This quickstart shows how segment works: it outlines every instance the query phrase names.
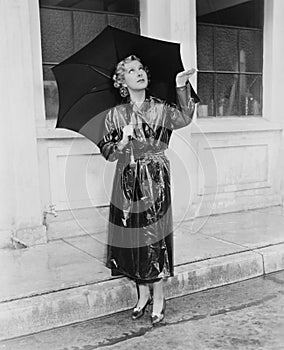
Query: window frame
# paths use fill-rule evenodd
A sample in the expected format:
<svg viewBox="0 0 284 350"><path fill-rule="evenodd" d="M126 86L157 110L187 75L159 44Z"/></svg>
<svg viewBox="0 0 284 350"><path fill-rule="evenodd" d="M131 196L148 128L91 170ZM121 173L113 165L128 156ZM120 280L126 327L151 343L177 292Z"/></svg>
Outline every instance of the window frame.
<svg viewBox="0 0 284 350"><path fill-rule="evenodd" d="M140 19L139 4L139 0L133 0L135 1L136 13L123 12L119 12L103 10L93 10L80 8L74 7L68 7L52 5L39 5L39 8L54 9L68 11L77 11L94 13L103 14L107 14L120 15L124 16L126 15L130 17L139 17Z"/></svg>
<svg viewBox="0 0 284 350"><path fill-rule="evenodd" d="M233 29L237 31L237 40L238 62L238 71L234 70L229 71L225 70L219 70L215 69L211 70L199 69L198 67L197 75L207 73L213 75L213 89L214 111L214 115L202 116L197 115L198 119L219 118L238 117L236 118L245 117L263 117L263 49L264 42L263 37L263 28L259 28L242 26L227 25L203 22L196 22L198 32L198 26L205 26L213 28L213 69L215 65L215 48L216 32L216 28L222 28ZM216 90L216 76L219 74L237 74L238 76L238 109L239 113L236 115L225 115L221 116L217 114L217 110L218 98ZM245 30L261 33L260 54L260 72L242 71L240 69L240 31ZM242 75L252 76L253 75L261 77L260 96L260 108L261 112L259 115L243 114L241 112L240 85L240 81L239 77ZM198 66L198 48L197 50L197 68ZM197 42L197 48L198 46L198 40ZM198 82L198 76L197 79Z"/></svg>

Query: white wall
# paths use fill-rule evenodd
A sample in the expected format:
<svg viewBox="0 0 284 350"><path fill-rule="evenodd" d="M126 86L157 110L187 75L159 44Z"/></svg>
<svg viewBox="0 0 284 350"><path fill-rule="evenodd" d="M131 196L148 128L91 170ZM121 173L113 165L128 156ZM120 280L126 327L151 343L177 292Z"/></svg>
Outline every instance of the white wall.
<svg viewBox="0 0 284 350"><path fill-rule="evenodd" d="M31 18L32 9L37 8L37 2L30 0L2 0L0 4L1 24L1 51L0 62L1 68L0 91L0 112L2 125L0 143L1 162L0 189L1 194L0 201L0 228L6 230L5 238L0 245L6 245L7 231L29 244L33 241L41 242L45 240L45 229L42 225L42 218L40 206L40 196L38 166L36 136L35 121L37 89L34 66L34 47L31 38L33 16Z"/></svg>
<svg viewBox="0 0 284 350"><path fill-rule="evenodd" d="M284 57L284 23L283 19L284 7L284 2L280 0L265 0L265 7L264 38L264 81L263 86L265 99L264 100L264 117L268 119L272 122L277 123L283 128L284 124L283 96L284 92L284 71L283 67ZM282 140L278 159L279 167L278 177L281 181L281 187L282 203L284 199L284 138L282 132Z"/></svg>

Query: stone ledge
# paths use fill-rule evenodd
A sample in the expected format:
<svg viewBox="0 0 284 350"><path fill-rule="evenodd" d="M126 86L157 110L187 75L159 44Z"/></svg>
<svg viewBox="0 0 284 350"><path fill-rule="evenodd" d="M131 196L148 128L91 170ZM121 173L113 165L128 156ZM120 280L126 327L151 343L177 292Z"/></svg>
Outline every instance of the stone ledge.
<svg viewBox="0 0 284 350"><path fill-rule="evenodd" d="M12 301L0 303L0 340L6 339L78 322L132 308L136 301L136 289L134 283L124 278L116 278L101 282L58 291ZM261 254L253 252L244 252L237 254L230 255L187 264L176 267L176 275L168 280L166 288L167 299L199 291L240 281L259 276L263 274L263 266Z"/></svg>
<svg viewBox="0 0 284 350"><path fill-rule="evenodd" d="M217 215L225 214L243 211L259 209L275 206L279 206L281 203L281 196L272 192L271 188L266 188L262 188L242 190L233 192L229 192L217 193L215 197L211 195L204 195L203 202L201 207L199 202L194 202L191 207L190 213L191 217L195 216L198 209L198 216L200 217L212 215L212 214Z"/></svg>
<svg viewBox="0 0 284 350"><path fill-rule="evenodd" d="M199 134L203 133L207 134L230 133L261 132L281 132L283 128L283 124L279 123L272 122L262 117L255 117L251 116L247 117L220 117L198 118L196 122L192 124L191 129L192 134Z"/></svg>

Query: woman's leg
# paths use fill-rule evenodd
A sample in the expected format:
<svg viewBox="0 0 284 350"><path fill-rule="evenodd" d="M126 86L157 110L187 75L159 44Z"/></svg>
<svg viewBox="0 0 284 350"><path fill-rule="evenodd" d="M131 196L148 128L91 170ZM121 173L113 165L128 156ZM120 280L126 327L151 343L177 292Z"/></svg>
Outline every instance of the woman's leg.
<svg viewBox="0 0 284 350"><path fill-rule="evenodd" d="M139 296L138 302L136 306L136 308L140 308L140 309L144 307L148 300L150 296L149 284L139 283L137 284Z"/></svg>
<svg viewBox="0 0 284 350"><path fill-rule="evenodd" d="M162 279L158 281L153 283L153 314L157 315L161 314L161 312L163 308L164 298L164 294L163 285L164 283Z"/></svg>

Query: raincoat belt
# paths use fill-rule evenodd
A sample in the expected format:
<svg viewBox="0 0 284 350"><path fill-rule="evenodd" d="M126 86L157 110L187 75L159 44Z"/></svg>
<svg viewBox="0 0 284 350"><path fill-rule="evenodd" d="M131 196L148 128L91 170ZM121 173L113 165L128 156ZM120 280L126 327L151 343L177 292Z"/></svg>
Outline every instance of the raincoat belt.
<svg viewBox="0 0 284 350"><path fill-rule="evenodd" d="M137 152L134 152L134 160L137 161L137 160L142 161L153 160L161 158L165 158L166 156L164 151L152 152L154 151L148 151L146 152L141 153Z"/></svg>

